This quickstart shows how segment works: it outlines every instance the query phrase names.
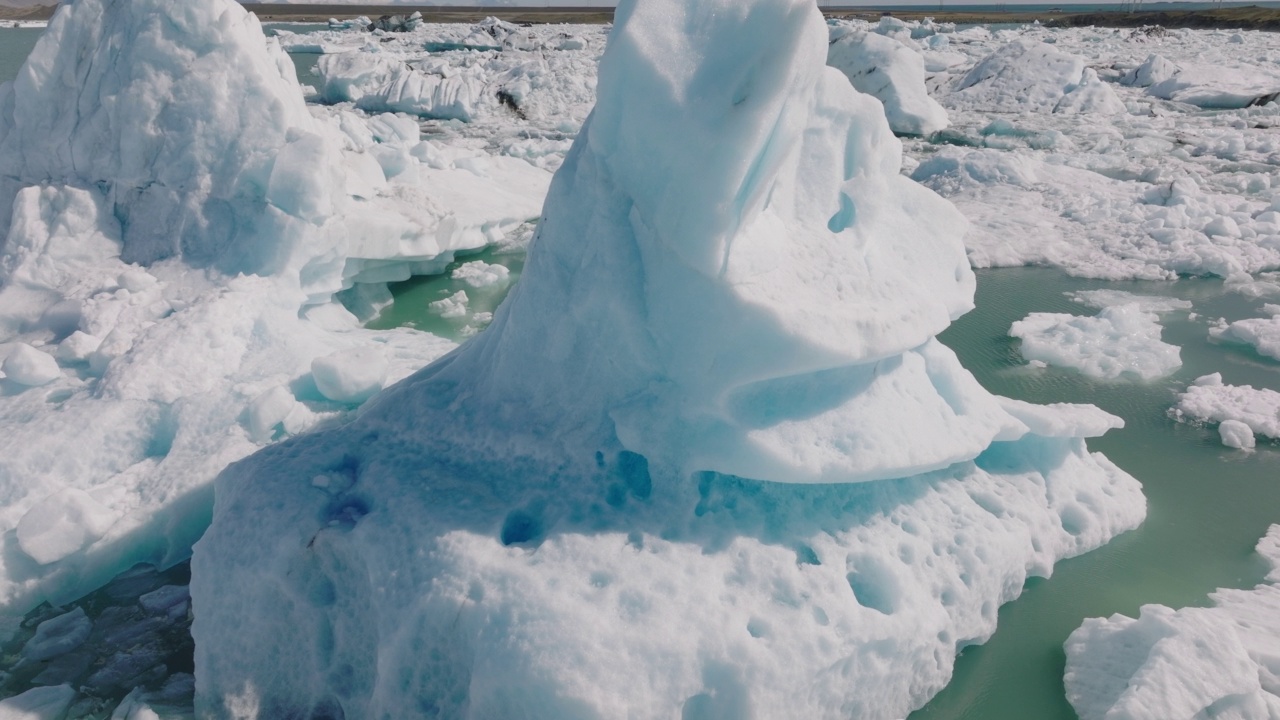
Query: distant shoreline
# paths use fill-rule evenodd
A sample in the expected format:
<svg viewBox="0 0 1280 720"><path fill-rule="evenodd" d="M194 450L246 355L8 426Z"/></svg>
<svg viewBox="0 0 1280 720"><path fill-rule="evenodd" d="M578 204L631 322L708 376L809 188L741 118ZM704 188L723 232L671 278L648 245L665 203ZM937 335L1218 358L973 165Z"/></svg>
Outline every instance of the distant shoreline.
<svg viewBox="0 0 1280 720"><path fill-rule="evenodd" d="M974 24L1039 22L1056 27L1098 26L1103 27L1138 27L1146 25L1159 25L1169 28L1199 28L1280 30L1280 9L1253 6L1194 10L1129 11L1121 10L1081 13L1061 13L1048 6L1043 9L1026 8L953 11L938 8L894 9L890 14L905 20L918 20L929 16L939 22ZM491 15L516 23L550 24L554 23L599 24L613 21L614 8L548 7L536 8L382 5L272 4L244 3L245 7L265 22L306 22L323 23L331 18L344 19L421 12L428 23L475 23ZM56 9L53 5L27 8L0 8L0 20L47 20ZM827 7L822 10L828 17L875 20L887 12L877 7Z"/></svg>

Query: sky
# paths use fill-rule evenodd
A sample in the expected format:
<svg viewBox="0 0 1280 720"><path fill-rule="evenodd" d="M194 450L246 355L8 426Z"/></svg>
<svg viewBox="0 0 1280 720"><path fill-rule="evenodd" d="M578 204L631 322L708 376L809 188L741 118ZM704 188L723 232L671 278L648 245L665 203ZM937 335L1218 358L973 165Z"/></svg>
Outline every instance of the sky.
<svg viewBox="0 0 1280 720"><path fill-rule="evenodd" d="M576 7L589 7L612 6L617 0L479 0L470 2L459 0L436 2L429 0L378 0L371 2L363 0L254 0L260 2L289 4L394 5L392 4L421 6L434 5L465 6ZM875 2L852 0L819 0L819 6L897 6L918 5L924 7L937 7L937 0L887 0L883 2ZM11 7L26 7L43 4L50 4L53 0L0 0L0 6ZM1079 0L1014 0L1006 3L1011 5L1024 4L1076 4ZM945 0L946 4L981 5L1007 4L999 0ZM1082 0L1091 4L1117 4L1123 0Z"/></svg>

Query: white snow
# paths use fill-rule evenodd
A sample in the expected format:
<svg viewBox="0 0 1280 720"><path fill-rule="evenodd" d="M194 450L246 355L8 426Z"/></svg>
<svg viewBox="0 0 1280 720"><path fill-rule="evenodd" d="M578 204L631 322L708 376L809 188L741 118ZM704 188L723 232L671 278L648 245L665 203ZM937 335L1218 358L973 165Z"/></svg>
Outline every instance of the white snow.
<svg viewBox="0 0 1280 720"><path fill-rule="evenodd" d="M1028 360L1037 360L1051 365L1075 369L1089 376L1104 379L1114 379L1124 376L1145 380L1167 376L1181 366L1180 349L1161 341L1161 327L1155 314L1145 311L1139 302L1106 306L1097 316L1091 317L1054 313L1033 313L1011 325L1009 336L1021 339L1020 352Z"/></svg>
<svg viewBox="0 0 1280 720"><path fill-rule="evenodd" d="M1199 377L1180 397L1172 411L1177 419L1187 418L1201 422L1222 422L1233 421L1246 425L1252 432L1274 439L1280 439L1280 393L1266 388L1257 388L1247 385L1234 386L1224 384L1219 373ZM1239 433L1228 430L1232 438L1241 438ZM1228 434L1223 433L1224 442Z"/></svg>
<svg viewBox="0 0 1280 720"><path fill-rule="evenodd" d="M1266 582L1250 590L1220 589L1210 595L1212 607L1175 610L1161 605L1143 605L1137 619L1118 615L1089 619L1068 638L1065 682L1068 698L1082 720L1198 720L1202 718L1237 718L1253 720L1280 719L1280 584L1280 525L1273 525L1256 548L1272 566Z"/></svg>
<svg viewBox="0 0 1280 720"><path fill-rule="evenodd" d="M840 71L825 67L827 30L813 3L799 0L622 2L599 73L598 101L555 177L519 283L483 334L369 401L352 420L265 449L219 477L214 521L192 557L198 713L218 715L249 701L263 714L395 715L407 707L446 717L902 717L946 684L957 648L989 638L999 604L1017 595L1030 575L1048 575L1057 559L1087 551L1140 522L1146 507L1137 483L1083 443L1119 421L1093 408L1008 403L987 393L934 336L973 305L974 279L961 241L966 222L949 204L901 175L901 151L878 101L854 91Z"/></svg>

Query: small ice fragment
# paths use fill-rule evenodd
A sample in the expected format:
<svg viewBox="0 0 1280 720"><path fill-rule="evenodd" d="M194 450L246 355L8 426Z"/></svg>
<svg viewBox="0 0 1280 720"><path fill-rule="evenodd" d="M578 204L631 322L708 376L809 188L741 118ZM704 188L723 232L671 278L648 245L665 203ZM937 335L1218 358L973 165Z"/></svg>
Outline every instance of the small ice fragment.
<svg viewBox="0 0 1280 720"><path fill-rule="evenodd" d="M250 404L248 410L248 423L250 434L255 440L262 441L270 440L276 428L286 419L298 403L292 393L282 386L277 386L256 397Z"/></svg>
<svg viewBox="0 0 1280 720"><path fill-rule="evenodd" d="M102 343L101 339L81 331L77 330L62 341L58 346L56 353L57 358L66 362L86 362Z"/></svg>
<svg viewBox="0 0 1280 720"><path fill-rule="evenodd" d="M37 627L35 635L23 646L21 653L23 658L32 661L44 661L61 655L80 646L90 635L92 628L92 622L81 607L77 607L71 611L44 621ZM7 717L0 712L0 718Z"/></svg>
<svg viewBox="0 0 1280 720"><path fill-rule="evenodd" d="M462 265L453 271L451 277L455 280L464 283L473 288L483 288L503 284L509 280L510 272L507 267L496 264L489 264L482 261L473 261Z"/></svg>
<svg viewBox="0 0 1280 720"><path fill-rule="evenodd" d="M29 509L18 522L16 533L19 546L22 551L42 565L58 561L80 550L90 542L103 536L116 520L117 514L100 503L83 490L67 488L45 498Z"/></svg>
<svg viewBox="0 0 1280 720"><path fill-rule="evenodd" d="M47 384L62 376L62 372L53 356L24 343L17 343L6 358L0 368L9 380L18 384L33 387Z"/></svg>
<svg viewBox="0 0 1280 720"><path fill-rule="evenodd" d="M467 311L468 297L465 291L460 291L451 296L428 304L430 311L439 315L443 318L451 319L465 317Z"/></svg>
<svg viewBox="0 0 1280 720"><path fill-rule="evenodd" d="M377 348L366 346L346 350L313 360L311 367L316 386L325 397L333 401L354 404L362 403L382 388L389 372L389 366L385 357Z"/></svg>
<svg viewBox="0 0 1280 720"><path fill-rule="evenodd" d="M1229 447L1240 449L1251 449L1255 447L1255 438L1252 429L1242 421L1232 419L1223 421L1219 426L1219 433L1223 444Z"/></svg>
<svg viewBox="0 0 1280 720"><path fill-rule="evenodd" d="M117 284L122 288L132 292L139 292L157 284L156 278L142 268L134 267L121 273L117 279Z"/></svg>

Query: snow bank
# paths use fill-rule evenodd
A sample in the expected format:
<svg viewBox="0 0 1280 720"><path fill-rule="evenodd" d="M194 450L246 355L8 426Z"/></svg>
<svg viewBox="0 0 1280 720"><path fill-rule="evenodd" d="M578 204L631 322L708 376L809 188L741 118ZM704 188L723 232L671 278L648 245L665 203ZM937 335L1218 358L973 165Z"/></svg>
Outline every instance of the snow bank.
<svg viewBox="0 0 1280 720"><path fill-rule="evenodd" d="M1115 379L1125 375L1144 380L1167 376L1181 366L1179 348L1160 341L1161 327L1155 314L1145 312L1138 303L1106 306L1095 318L1054 313L1033 313L1011 325L1009 336L1021 339L1020 352L1026 360L1075 369L1088 376L1104 379Z"/></svg>
<svg viewBox="0 0 1280 720"><path fill-rule="evenodd" d="M1124 112L1125 107L1112 90L1098 79L1096 73L1086 67L1083 58L1062 52L1047 44L1029 39L1018 39L1003 46L979 62L956 83L955 90L946 98L955 105L992 112L1088 113L1113 114Z"/></svg>
<svg viewBox="0 0 1280 720"><path fill-rule="evenodd" d="M1082 720L1189 720L1212 717L1250 718L1259 720L1280 719L1280 525L1273 525L1256 548L1272 566L1266 582L1250 590L1221 589L1211 594L1213 607L1175 610L1161 605L1144 605L1137 620L1120 615L1089 619L1068 638L1065 682L1068 698Z"/></svg>
<svg viewBox="0 0 1280 720"><path fill-rule="evenodd" d="M873 33L849 33L830 43L828 50L827 64L838 69L847 76L855 89L874 96L883 103L889 124L896 134L927 135L945 128L949 122L945 110L929 96L925 87L925 69L922 55L894 39Z"/></svg>
<svg viewBox="0 0 1280 720"><path fill-rule="evenodd" d="M1094 408L1004 402L986 393L933 336L971 307L974 283L960 240L965 224L948 204L900 175L901 151L878 104L824 64L826 29L814 3L795 0L622 2L600 72L599 101L555 179L520 282L484 334L372 400L347 424L278 444L232 467L219 478L215 520L192 557L199 712L221 717L248 703L262 716L314 715L374 717L411 708L449 717L902 717L946 684L956 649L990 636L999 606L1059 559L1091 549L1140 522L1146 507L1136 481L1085 448L1084 439L1119 422Z"/></svg>
<svg viewBox="0 0 1280 720"><path fill-rule="evenodd" d="M15 539L0 561L0 605L11 612L79 596L139 561L165 566L185 557L209 520L214 475L265 443L350 411L369 387L330 399L320 389L311 361L353 347L385 357L387 381L397 380L451 349L451 343L410 331L369 332L332 296L356 281L383 282L449 264L455 251L491 244L537 214L549 175L521 161L466 151L447 153L419 140L416 121L388 116L367 118L346 111L318 120L306 108L290 62L239 5L221 0L206 2L79 0L63 4L13 84L0 86L0 357L0 531Z"/></svg>
<svg viewBox="0 0 1280 720"><path fill-rule="evenodd" d="M1201 422L1222 423L1233 421L1233 429L1223 433L1224 442L1229 436L1234 442L1245 443L1236 422L1247 426L1252 432L1274 439L1280 439L1280 393L1266 388L1256 388L1246 385L1239 386L1225 385L1219 373L1199 377L1180 397L1172 410L1176 418ZM1243 445L1227 443L1234 448Z"/></svg>

